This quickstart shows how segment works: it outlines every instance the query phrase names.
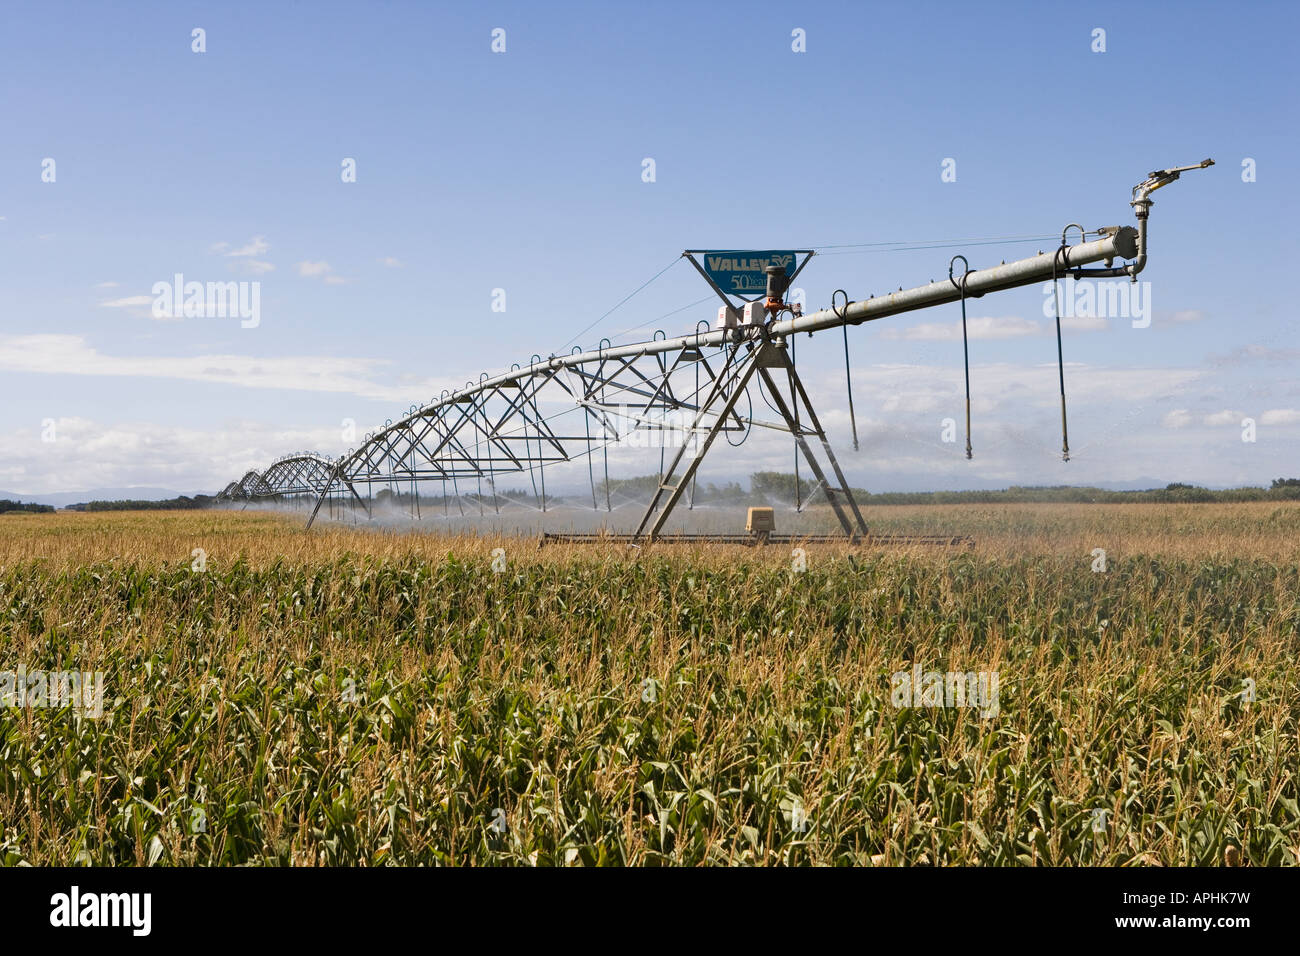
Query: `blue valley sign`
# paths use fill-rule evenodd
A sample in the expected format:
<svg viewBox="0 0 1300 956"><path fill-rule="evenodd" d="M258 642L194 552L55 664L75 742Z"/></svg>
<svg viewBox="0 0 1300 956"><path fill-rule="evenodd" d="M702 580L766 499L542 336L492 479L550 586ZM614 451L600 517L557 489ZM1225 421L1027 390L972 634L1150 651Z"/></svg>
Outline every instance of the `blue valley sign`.
<svg viewBox="0 0 1300 956"><path fill-rule="evenodd" d="M763 294L766 290L766 275L764 270L771 265L783 267L789 277L796 271L796 251L783 251L719 250L704 252L703 257L703 268L711 280L724 292L739 295Z"/></svg>

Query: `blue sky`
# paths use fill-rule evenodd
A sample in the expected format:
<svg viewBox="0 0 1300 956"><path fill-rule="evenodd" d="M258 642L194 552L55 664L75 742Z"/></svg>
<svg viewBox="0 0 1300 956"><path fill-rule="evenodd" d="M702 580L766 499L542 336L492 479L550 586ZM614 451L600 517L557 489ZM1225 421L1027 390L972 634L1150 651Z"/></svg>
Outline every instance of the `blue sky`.
<svg viewBox="0 0 1300 956"><path fill-rule="evenodd" d="M1143 477L1233 486L1300 472L1300 324L1287 280L1296 258L1295 6L1287 4L785 4L9 3L0 43L4 149L0 151L0 489L30 494L136 484L208 492L286 450L343 451L339 422L352 417L362 431L441 391L564 344L686 248L823 248L799 280L813 309L841 287L856 299L941 277L958 251L976 267L1050 248L1053 240L916 250L827 248L858 243L1058 234L1065 223L1132 223L1128 190L1151 169L1214 157L1217 164L1157 193L1151 221L1150 328L1107 316L1066 330L1073 462L1059 463L1054 340L1038 286L971 302L976 461L937 444L941 417L962 418L957 306L885 320L851 331L855 397L865 451L843 455L852 477L869 488L1120 481ZM709 293L682 263L577 340L687 331L714 311L708 303L662 318ZM177 272L192 280L260 282L260 323L251 329L230 318L155 319L142 301ZM840 337L798 343L837 445L847 444ZM765 444L709 466L719 479L788 460L785 446ZM356 159L356 183L341 182L343 159ZM491 52L493 28L506 30L506 52ZM956 182L941 182L943 159L956 159ZM507 290L506 312L491 311L493 289ZM206 53L192 52L192 29L205 30ZM792 51L792 30L805 31L807 52ZM1105 29L1106 52L1092 52L1094 29ZM1245 417L1256 421L1255 442L1241 441ZM655 182L642 181L644 158L655 159ZM1255 160L1256 182L1242 181L1244 159ZM55 182L42 182L44 159L55 160Z"/></svg>

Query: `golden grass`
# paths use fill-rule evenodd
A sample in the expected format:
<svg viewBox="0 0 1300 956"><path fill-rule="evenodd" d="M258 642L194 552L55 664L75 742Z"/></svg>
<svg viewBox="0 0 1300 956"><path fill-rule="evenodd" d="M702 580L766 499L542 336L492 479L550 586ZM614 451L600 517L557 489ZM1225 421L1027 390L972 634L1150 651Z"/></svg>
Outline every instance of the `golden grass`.
<svg viewBox="0 0 1300 956"><path fill-rule="evenodd" d="M102 561L139 560L189 564L192 548L201 547L211 556L242 557L258 568L281 560L293 563L323 561L342 553L381 559L440 555L449 550L468 553L506 546L514 559L525 559L537 542L535 538L503 535L448 534L413 523L408 529L325 521L306 532L304 514L232 510L228 511L61 512L53 515L6 514L0 517L0 566L39 558L65 567ZM1188 559L1254 559L1288 563L1300 562L1300 502L1248 502L1228 504L1051 504L885 506L865 510L867 521L874 532L973 536L978 554L988 557L1090 555L1094 548L1104 548L1111 557L1142 554ZM736 554L763 554L782 564L789 554L776 546L760 553L737 545L660 546L659 554L680 553L731 561ZM554 561L591 554L594 546L551 544L535 557ZM944 548L890 548L945 561ZM596 551L627 555L626 546L595 546ZM841 555L849 549L827 544L818 550ZM817 527L832 530L828 508Z"/></svg>

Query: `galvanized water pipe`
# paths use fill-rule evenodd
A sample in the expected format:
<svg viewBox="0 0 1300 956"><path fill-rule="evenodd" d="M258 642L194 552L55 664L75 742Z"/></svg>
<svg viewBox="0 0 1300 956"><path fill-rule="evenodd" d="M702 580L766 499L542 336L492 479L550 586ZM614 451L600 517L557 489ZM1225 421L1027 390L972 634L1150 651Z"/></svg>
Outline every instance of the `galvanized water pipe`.
<svg viewBox="0 0 1300 956"><path fill-rule="evenodd" d="M1067 270L1093 262L1133 257L1138 254L1138 229L1123 226L1107 237L989 268L970 271L967 283L967 297L1050 281L1054 271L1062 277ZM798 317L774 321L767 327L770 335L783 336L801 332L812 332L876 319L956 301L961 295L958 287L946 280L855 302L838 310L824 309ZM627 358L678 351L688 346L717 346L759 337L758 326L726 330L718 330L554 357L483 380L465 394L527 378L540 371L576 366L604 359Z"/></svg>

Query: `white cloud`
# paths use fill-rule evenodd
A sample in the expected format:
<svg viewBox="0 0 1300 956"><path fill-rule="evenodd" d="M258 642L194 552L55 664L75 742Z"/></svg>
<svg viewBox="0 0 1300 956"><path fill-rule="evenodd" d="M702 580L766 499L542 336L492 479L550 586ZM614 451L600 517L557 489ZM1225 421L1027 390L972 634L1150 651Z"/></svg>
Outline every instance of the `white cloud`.
<svg viewBox="0 0 1300 956"><path fill-rule="evenodd" d="M153 308L155 297L148 295L135 295L104 301L99 304L101 308L108 308L119 309L134 317L164 320L174 318L167 315L155 315Z"/></svg>
<svg viewBox="0 0 1300 956"><path fill-rule="evenodd" d="M0 370L28 373L121 376L185 380L244 387L352 394L363 398L397 402L420 401L458 383L425 378L397 385L390 374L379 375L381 369L391 363L377 359L310 356L263 357L247 355L147 356L123 356L102 354L79 335L0 336Z"/></svg>
<svg viewBox="0 0 1300 956"><path fill-rule="evenodd" d="M300 276L309 277L316 277L323 276L332 271L332 267L326 261L303 261L296 264L296 268Z"/></svg>
<svg viewBox="0 0 1300 956"><path fill-rule="evenodd" d="M263 255L270 249L269 245L264 236L258 235L249 240L245 245L223 253L229 257L255 257ZM219 243L212 248L216 251L218 246L224 248L229 244Z"/></svg>
<svg viewBox="0 0 1300 956"><path fill-rule="evenodd" d="M1300 349L1284 348L1271 348L1257 343L1235 349L1229 353L1209 356L1207 361L1216 366L1234 366L1257 362L1273 364L1280 363L1291 363L1300 361Z"/></svg>
<svg viewBox="0 0 1300 956"><path fill-rule="evenodd" d="M1292 425L1300 423L1300 410L1294 409L1270 409L1260 415L1259 421L1260 425Z"/></svg>
<svg viewBox="0 0 1300 956"><path fill-rule="evenodd" d="M275 264L256 258L266 253L270 247L264 236L258 235L253 237L241 246L232 249L230 243L223 241L213 243L210 247L210 252L238 260L231 265L235 271L255 275L261 275L275 270Z"/></svg>
<svg viewBox="0 0 1300 956"><path fill-rule="evenodd" d="M119 283L112 281L107 281L96 284L95 288L114 288L118 287Z"/></svg>
<svg viewBox="0 0 1300 956"><path fill-rule="evenodd" d="M1206 426L1215 427L1230 425L1238 425L1243 417L1242 413L1230 409L1226 409L1221 411L1207 415L1203 418L1203 422Z"/></svg>
<svg viewBox="0 0 1300 956"><path fill-rule="evenodd" d="M968 319L967 325L968 337L973 340L980 339L995 340L1037 335L1043 331L1042 325L1034 321L1014 316L1002 317L980 317ZM905 329L887 329L883 334L883 338L893 340L928 341L960 341L962 337L962 328L960 320L952 322L924 323Z"/></svg>
<svg viewBox="0 0 1300 956"><path fill-rule="evenodd" d="M1061 318L1062 331L1090 332L1103 331L1109 328L1109 319L1098 316L1067 316Z"/></svg>
<svg viewBox="0 0 1300 956"><path fill-rule="evenodd" d="M0 435L8 451L0 465L0 489L35 495L110 487L150 486L171 488L186 494L201 493L214 494L252 468L262 468L289 449L315 449L331 457L345 450L338 427L283 427L248 421L227 422L212 428L162 425L136 421L100 421L78 417L64 417L55 419L56 442L41 442L41 428L26 426Z"/></svg>
<svg viewBox="0 0 1300 956"><path fill-rule="evenodd" d="M854 367L852 377L855 401L859 408L874 408L895 422L902 416L939 412L956 416L963 391L960 353L951 366L901 364ZM1154 417L1153 403L1177 400L1184 389L1202 374L1190 369L1096 367L1066 362L1066 384L1071 415L1086 404L1115 405L1126 415L1141 407L1149 418ZM1059 389L1057 363L1051 362L1028 366L1003 363L971 366L972 400L976 413L1001 414L1014 420L1029 409L1056 409L1059 419ZM845 403L841 376L829 380L827 400L813 395L819 409ZM820 394L821 386L809 382L808 387Z"/></svg>
<svg viewBox="0 0 1300 956"><path fill-rule="evenodd" d="M393 257L386 257L379 260L380 263L385 266L391 268L399 268L404 266L404 263L398 259Z"/></svg>
<svg viewBox="0 0 1300 956"><path fill-rule="evenodd" d="M940 441L942 418L962 419L962 373L959 359L952 365L859 365L852 370L861 453L851 451L842 367L827 376L808 371L804 379L852 485L872 488L900 484L915 488L971 486L971 482L1083 484L1136 477L1218 484L1258 484L1289 467L1287 441L1262 442L1248 468L1229 456L1209 454L1190 428L1202 415L1191 411L1203 391L1204 369L1124 368L1071 364L1066 371L1070 402L1071 464L1059 462L1060 427L1056 363L973 367L975 461L964 459L961 438L949 445ZM267 402L266 422L221 422L195 417L195 427L108 420L59 419L57 444L43 444L32 422L0 438L12 452L0 458L0 489L35 492L140 484L213 492L252 467L260 468L285 451L310 448L332 455L344 449L337 427L282 427L274 423L285 411ZM360 358L212 356L105 356L78 336L0 337L0 371L152 377L173 402L209 403L207 393L172 380L350 394L392 403L383 413L395 418L411 403L461 383L403 379L400 365ZM742 450L715 445L702 480L733 480L759 469L789 470L789 439L757 427ZM626 474L643 474L645 452L626 448L610 454ZM1262 424L1300 424L1297 408L1274 408L1257 416ZM545 411L571 409L571 399L554 395ZM755 396L755 416L774 418ZM587 475L574 473L574 487L585 485Z"/></svg>
<svg viewBox="0 0 1300 956"><path fill-rule="evenodd" d="M1194 322L1203 320L1206 316L1205 311L1193 309L1162 313L1158 318L1165 322L1177 324Z"/></svg>
<svg viewBox="0 0 1300 956"><path fill-rule="evenodd" d="M300 276L312 278L321 278L327 285L340 285L348 283L352 280L332 274L333 268L327 261L303 261L296 264L297 271Z"/></svg>

